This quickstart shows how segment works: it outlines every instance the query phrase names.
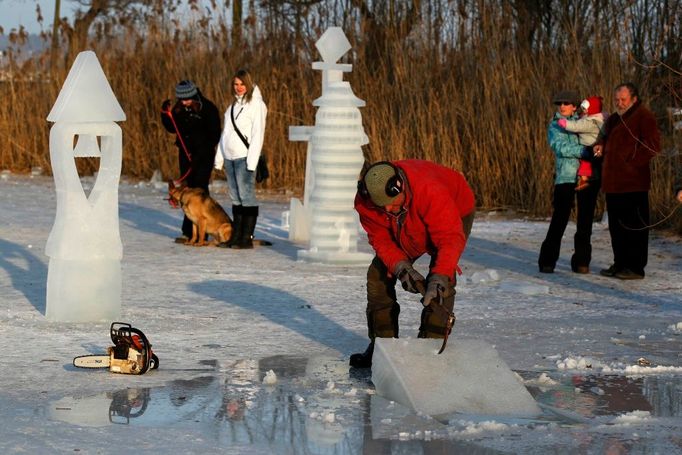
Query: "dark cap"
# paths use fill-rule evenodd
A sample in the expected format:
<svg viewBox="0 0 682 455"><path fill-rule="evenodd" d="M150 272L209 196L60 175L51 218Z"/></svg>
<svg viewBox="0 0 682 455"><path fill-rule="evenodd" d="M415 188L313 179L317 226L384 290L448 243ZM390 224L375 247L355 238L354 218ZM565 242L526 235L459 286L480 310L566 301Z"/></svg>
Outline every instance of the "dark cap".
<svg viewBox="0 0 682 455"><path fill-rule="evenodd" d="M561 91L555 94L552 100L553 104L569 103L577 107L580 103L580 94L576 91L569 90L567 91Z"/></svg>

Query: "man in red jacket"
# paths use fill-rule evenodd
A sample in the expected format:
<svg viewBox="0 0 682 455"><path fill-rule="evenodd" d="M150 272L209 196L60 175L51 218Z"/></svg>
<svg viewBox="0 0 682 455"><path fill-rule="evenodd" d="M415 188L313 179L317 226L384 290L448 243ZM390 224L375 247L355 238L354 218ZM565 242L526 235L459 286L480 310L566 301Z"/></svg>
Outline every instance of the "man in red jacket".
<svg viewBox="0 0 682 455"><path fill-rule="evenodd" d="M376 254L367 272L367 320L370 343L366 351L351 355L350 365L357 368L371 368L375 337L398 338L398 317L400 310L396 296L395 285L398 279L406 291L414 293L423 293L423 308L418 338L445 338L447 327L442 308L452 313L454 305L456 280L455 274L459 269L458 264L471 230L475 212L474 194L461 173L428 161L418 160L388 161L378 162L369 167L358 183L358 192L355 198L355 208L359 214L361 223ZM429 272L426 279L413 267L413 263L426 252L431 256Z"/></svg>
<svg viewBox="0 0 682 455"><path fill-rule="evenodd" d="M614 93L614 99L616 110L604 123L602 133L594 148L595 156L604 155L602 178L602 189L606 196L609 229L614 257L614 263L608 268L600 271L601 275L625 280L643 279L648 258L649 193L651 183L650 160L659 153L661 148L660 135L654 114L640 103L636 86L630 82L616 86Z"/></svg>

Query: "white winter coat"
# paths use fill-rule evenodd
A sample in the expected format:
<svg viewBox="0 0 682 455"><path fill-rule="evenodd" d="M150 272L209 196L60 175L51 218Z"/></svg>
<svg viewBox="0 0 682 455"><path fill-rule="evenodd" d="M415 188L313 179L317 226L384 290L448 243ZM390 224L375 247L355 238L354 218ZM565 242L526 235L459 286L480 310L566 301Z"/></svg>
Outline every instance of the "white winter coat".
<svg viewBox="0 0 682 455"><path fill-rule="evenodd" d="M243 97L238 97L234 103L229 105L224 115L224 126L215 159L215 169L222 169L225 160L232 160L247 157L247 170L255 171L262 150L267 113L267 109L259 89L256 85L251 101L247 103L243 102ZM246 147L235 130L231 118L233 104L235 122L238 128L249 144L249 148Z"/></svg>

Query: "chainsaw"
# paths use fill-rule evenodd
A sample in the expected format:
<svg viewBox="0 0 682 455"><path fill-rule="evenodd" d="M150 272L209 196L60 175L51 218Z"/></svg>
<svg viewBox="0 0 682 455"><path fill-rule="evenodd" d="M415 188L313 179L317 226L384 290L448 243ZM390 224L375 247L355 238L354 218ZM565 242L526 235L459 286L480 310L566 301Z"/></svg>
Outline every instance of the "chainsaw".
<svg viewBox="0 0 682 455"><path fill-rule="evenodd" d="M427 304L432 306L433 312L438 312L441 316L445 323L445 330L441 347L437 354L440 354L444 351L456 320L454 313L449 311L443 304L442 290L439 286L438 301L434 300ZM418 281L415 283L419 293L423 296L426 292L426 287L424 281Z"/></svg>
<svg viewBox="0 0 682 455"><path fill-rule="evenodd" d="M87 355L75 357L73 361L73 366L81 368L106 368L115 373L139 375L145 373L151 369L157 369L159 365L159 360L152 350L152 346L142 331L133 327L128 323L112 322L110 329L110 334L114 346L107 347L107 355Z"/></svg>

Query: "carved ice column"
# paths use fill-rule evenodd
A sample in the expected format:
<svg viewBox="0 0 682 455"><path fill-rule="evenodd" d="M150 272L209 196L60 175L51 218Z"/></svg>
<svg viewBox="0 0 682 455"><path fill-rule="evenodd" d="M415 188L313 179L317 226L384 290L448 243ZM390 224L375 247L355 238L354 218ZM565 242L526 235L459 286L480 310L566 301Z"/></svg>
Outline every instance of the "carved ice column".
<svg viewBox="0 0 682 455"><path fill-rule="evenodd" d="M366 104L354 95L349 83L343 80L343 72L352 71L352 65L336 63L351 47L342 30L336 26L328 29L315 44L324 62L313 62L313 69L322 70L322 96L314 101L313 105L319 107L314 126L290 127L290 140L308 141L304 204L293 198L291 202L290 221L290 239L295 240L309 240L310 249L299 251L298 258L309 261L345 264L360 263L367 264L372 258L372 254L357 252L359 225L353 203L357 187L357 181L364 162L361 146L369 142L364 130L359 108Z"/></svg>
<svg viewBox="0 0 682 455"><path fill-rule="evenodd" d="M62 322L111 321L120 318L121 302L121 271L122 245L119 232L118 205L118 190L122 157L122 132L116 121L124 121L126 117L118 102L94 53L86 50L77 56L47 120L54 123L50 133L50 155L57 196L57 206L54 224L46 245L46 255L50 257L47 284L46 318ZM100 166L95 183L89 195L85 194L76 168L75 157L100 157Z"/></svg>

